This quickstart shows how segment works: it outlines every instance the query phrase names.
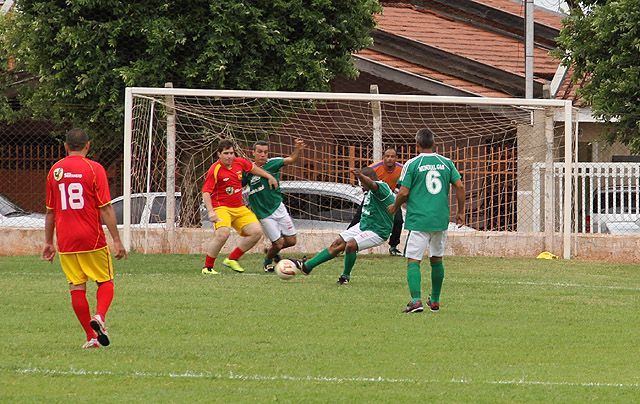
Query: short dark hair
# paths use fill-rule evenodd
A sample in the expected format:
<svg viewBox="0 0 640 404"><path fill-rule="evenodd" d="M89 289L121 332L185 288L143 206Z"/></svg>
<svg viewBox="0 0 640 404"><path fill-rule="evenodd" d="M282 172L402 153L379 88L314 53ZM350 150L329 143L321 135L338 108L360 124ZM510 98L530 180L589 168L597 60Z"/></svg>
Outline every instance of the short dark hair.
<svg viewBox="0 0 640 404"><path fill-rule="evenodd" d="M226 149L230 148L234 148L234 152L235 150L235 146L233 142L229 139L223 139L218 143L217 152L220 153Z"/></svg>
<svg viewBox="0 0 640 404"><path fill-rule="evenodd" d="M378 181L379 179L378 175L377 174L373 168L366 166L361 169L361 173L365 176L369 177L370 179L374 181Z"/></svg>
<svg viewBox="0 0 640 404"><path fill-rule="evenodd" d="M253 150L255 150L257 146L269 146L269 143L267 141L261 140L259 140L255 142L253 146Z"/></svg>
<svg viewBox="0 0 640 404"><path fill-rule="evenodd" d="M89 141L89 138L86 132L82 129L78 128L70 129L66 134L65 142L68 146L69 150L74 151L79 151L83 149Z"/></svg>
<svg viewBox="0 0 640 404"><path fill-rule="evenodd" d="M419 146L423 148L432 148L434 144L434 134L430 129L426 128L421 128L416 134L416 141Z"/></svg>

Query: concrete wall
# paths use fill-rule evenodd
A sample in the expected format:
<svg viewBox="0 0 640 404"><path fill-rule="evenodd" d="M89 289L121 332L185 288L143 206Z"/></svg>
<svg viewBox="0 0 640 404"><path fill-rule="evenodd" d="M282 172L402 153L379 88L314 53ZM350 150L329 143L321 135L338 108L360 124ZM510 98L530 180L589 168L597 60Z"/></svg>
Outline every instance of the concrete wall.
<svg viewBox="0 0 640 404"><path fill-rule="evenodd" d="M495 232L450 232L448 237L446 255L467 256L525 257L533 258L544 250L545 242L545 233ZM617 262L640 263L640 236L615 236L599 234L580 234L575 236L575 244L574 257L578 259L617 261ZM21 229L3 229L0 233L0 256L15 255L40 255L44 234L43 230ZM337 236L335 232L317 230L300 232L298 245L288 250L287 255L297 257L305 253L314 253L329 245ZM204 248L211 236L212 232L195 229L183 229L178 232L178 238L175 252L183 254L204 254ZM158 230L148 232L149 253L161 253L169 251L165 232ZM144 247L144 232L138 232L133 236L135 250L142 252ZM562 235L558 233L553 235L557 249L550 252L562 256ZM364 251L366 253L387 254L388 244ZM236 233L232 233L231 238L223 250L222 254L228 254L235 244ZM266 243L264 239L251 252L261 252ZM407 232L402 237L402 246ZM0 257L0 270L2 261Z"/></svg>

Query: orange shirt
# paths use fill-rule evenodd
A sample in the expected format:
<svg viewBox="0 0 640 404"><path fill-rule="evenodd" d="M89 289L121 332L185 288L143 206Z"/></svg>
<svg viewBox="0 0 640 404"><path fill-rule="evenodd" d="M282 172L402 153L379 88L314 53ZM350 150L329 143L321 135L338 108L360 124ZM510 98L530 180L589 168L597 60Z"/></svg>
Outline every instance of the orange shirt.
<svg viewBox="0 0 640 404"><path fill-rule="evenodd" d="M219 160L212 164L208 171L202 189L202 193L206 192L211 194L212 205L214 208L222 206L229 207L239 207L244 206L242 195L242 173L250 171L253 167L253 163L246 159L237 157L233 160L231 170L224 166Z"/></svg>
<svg viewBox="0 0 640 404"><path fill-rule="evenodd" d="M403 165L397 162L391 171L388 170L383 161L379 161L370 165L369 167L373 168L380 180L385 182L390 187L392 191L396 189L397 183L400 177L402 170Z"/></svg>
<svg viewBox="0 0 640 404"><path fill-rule="evenodd" d="M59 253L90 252L107 246L100 218L100 207L110 204L111 198L106 173L102 165L96 162L81 156L68 156L54 164L47 175L46 190L46 207L54 211L57 242Z"/></svg>

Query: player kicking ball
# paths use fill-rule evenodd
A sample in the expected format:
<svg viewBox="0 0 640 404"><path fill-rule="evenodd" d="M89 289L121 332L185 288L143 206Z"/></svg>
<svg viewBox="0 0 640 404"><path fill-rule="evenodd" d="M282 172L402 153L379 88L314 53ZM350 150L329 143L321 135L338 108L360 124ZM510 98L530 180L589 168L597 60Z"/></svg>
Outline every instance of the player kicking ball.
<svg viewBox="0 0 640 404"><path fill-rule="evenodd" d="M388 238L392 230L394 219L393 215L388 212L388 208L394 204L395 198L389 186L384 182L379 180L377 175L371 167L366 167L361 170L354 169L352 172L360 182L366 192L363 204L360 222L340 233L340 235L329 247L324 249L307 261L294 260L297 266L303 273L308 275L317 266L336 257L340 253L344 251L344 269L337 282L341 286L349 283L352 270L355 264L357 251L378 246L384 243Z"/></svg>

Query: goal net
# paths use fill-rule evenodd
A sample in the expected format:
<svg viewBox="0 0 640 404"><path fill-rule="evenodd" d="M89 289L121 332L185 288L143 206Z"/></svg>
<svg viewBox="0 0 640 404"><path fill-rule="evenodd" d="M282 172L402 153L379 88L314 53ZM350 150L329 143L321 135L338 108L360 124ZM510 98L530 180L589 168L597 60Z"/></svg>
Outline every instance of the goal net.
<svg viewBox="0 0 640 404"><path fill-rule="evenodd" d="M200 192L208 167L217 160L216 147L221 139L232 139L240 156L252 159L251 148L256 140L268 140L270 157L291 155L296 138L304 140L307 146L297 163L283 168L280 179L285 201L300 233L326 231L333 237L348 225L362 198L362 191L350 171L379 161L386 148L396 148L399 164L417 155L415 133L425 126L436 134L436 151L453 160L461 174L466 190L466 224L463 228L451 227L454 232L561 232L570 218L564 218L572 201L565 197L571 182L558 181L547 167L571 161L571 108L565 101L365 94L275 92L157 88L128 88L126 101L123 221L126 246L148 251L171 250L182 233L187 234L210 232ZM455 215L455 196L451 193L452 223ZM161 238L148 238L158 228Z"/></svg>

